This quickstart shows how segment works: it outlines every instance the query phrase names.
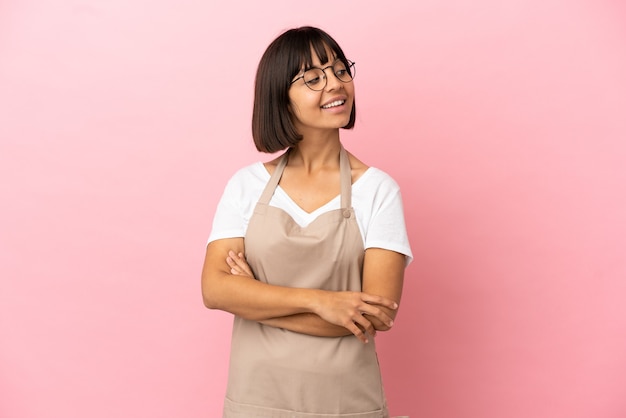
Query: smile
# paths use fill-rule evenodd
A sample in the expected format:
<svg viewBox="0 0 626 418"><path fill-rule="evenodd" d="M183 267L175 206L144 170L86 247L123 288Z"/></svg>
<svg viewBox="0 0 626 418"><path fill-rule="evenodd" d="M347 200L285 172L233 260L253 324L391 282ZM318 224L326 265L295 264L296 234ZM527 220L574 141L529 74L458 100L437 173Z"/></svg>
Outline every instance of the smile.
<svg viewBox="0 0 626 418"><path fill-rule="evenodd" d="M321 107L324 109L327 109L343 105L346 101L344 100L336 100L336 101L329 103Z"/></svg>

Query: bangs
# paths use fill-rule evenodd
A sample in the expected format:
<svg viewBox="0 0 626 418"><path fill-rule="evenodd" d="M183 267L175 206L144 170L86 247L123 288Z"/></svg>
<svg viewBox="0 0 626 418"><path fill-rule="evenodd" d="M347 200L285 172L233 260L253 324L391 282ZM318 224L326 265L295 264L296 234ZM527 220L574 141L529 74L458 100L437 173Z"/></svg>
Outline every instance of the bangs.
<svg viewBox="0 0 626 418"><path fill-rule="evenodd" d="M315 57L319 58L322 64L331 62L339 59L347 64L347 60L338 44L326 33L316 29L307 27L294 30L291 35L293 36L288 64L291 72L290 78L294 77L303 70L307 70L314 66L313 61Z"/></svg>

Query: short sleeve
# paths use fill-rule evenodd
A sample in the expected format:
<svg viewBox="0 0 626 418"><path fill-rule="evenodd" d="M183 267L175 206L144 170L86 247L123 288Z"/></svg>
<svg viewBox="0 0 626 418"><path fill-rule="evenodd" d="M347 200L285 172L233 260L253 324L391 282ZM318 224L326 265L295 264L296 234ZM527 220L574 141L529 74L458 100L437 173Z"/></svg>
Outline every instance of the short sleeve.
<svg viewBox="0 0 626 418"><path fill-rule="evenodd" d="M249 222L257 202L270 176L262 163L258 162L249 166L242 168L233 175L226 185L221 198L217 206L213 221L211 232L209 236L208 242L214 241L220 239L245 237Z"/></svg>
<svg viewBox="0 0 626 418"><path fill-rule="evenodd" d="M402 198L400 188L396 182L389 176L385 174L383 180L379 184L373 196L372 202L371 214L365 234L365 248L381 248L397 252L405 255L407 265L412 261L413 257L406 228Z"/></svg>
<svg viewBox="0 0 626 418"><path fill-rule="evenodd" d="M208 243L220 239L242 237L245 235L245 226L246 226L238 197L241 194L239 190L238 183L234 177L230 179L225 188L217 207L213 220L211 232L209 236Z"/></svg>

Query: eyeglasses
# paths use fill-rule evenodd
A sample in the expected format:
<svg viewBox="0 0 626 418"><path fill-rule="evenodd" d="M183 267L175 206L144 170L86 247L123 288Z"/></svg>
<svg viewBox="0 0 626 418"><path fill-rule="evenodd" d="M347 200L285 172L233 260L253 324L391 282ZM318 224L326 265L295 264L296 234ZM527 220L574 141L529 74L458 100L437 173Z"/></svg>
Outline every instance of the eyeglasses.
<svg viewBox="0 0 626 418"><path fill-rule="evenodd" d="M312 90L317 91L323 90L327 84L327 79L325 69L332 68L334 74L340 82L347 83L352 81L355 75L355 63L348 60L345 62L337 59L333 64L323 68L313 67L307 70L300 76L291 81L291 85L300 79L303 79L305 84Z"/></svg>

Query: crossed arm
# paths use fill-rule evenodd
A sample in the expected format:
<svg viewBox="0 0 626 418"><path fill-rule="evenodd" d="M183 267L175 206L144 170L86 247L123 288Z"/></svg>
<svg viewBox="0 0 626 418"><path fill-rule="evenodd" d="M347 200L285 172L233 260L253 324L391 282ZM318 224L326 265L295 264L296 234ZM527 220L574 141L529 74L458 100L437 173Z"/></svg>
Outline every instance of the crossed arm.
<svg viewBox="0 0 626 418"><path fill-rule="evenodd" d="M373 336L377 330L384 331L392 326L401 296L405 262L404 255L391 251L374 248L365 251L362 292L338 292L315 289L302 289L271 285L256 280L245 260L243 238L216 240L208 244L202 275L202 290L204 302L208 308L224 310L244 318L257 321L267 325L316 336L333 337L353 334L366 343L368 334Z"/></svg>

